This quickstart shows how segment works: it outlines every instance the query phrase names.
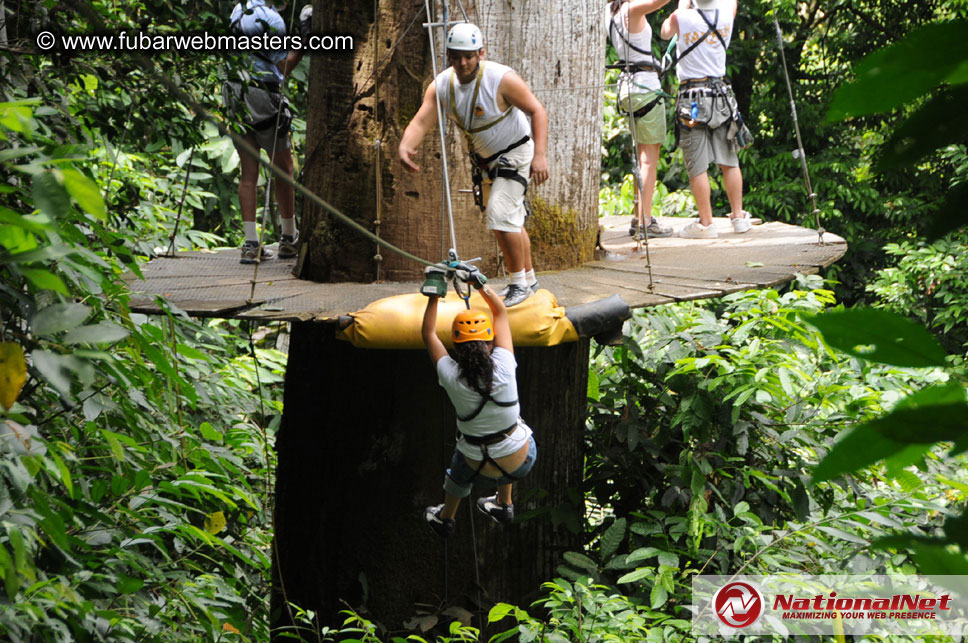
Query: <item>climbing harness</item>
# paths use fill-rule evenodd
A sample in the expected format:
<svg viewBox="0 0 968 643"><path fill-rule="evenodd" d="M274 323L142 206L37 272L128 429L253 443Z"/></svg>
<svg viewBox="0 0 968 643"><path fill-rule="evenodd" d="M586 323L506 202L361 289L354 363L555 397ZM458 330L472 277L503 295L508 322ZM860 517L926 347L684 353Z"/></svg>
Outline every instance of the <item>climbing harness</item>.
<svg viewBox="0 0 968 643"><path fill-rule="evenodd" d="M796 106L784 51L783 36L777 17L776 6L774 0L772 13L774 22L778 48L781 59L785 82L790 102L791 113L797 142L797 151L796 155L800 162L805 184L812 207L815 223L818 233L818 245L824 245L823 236L825 231L820 222L820 210L817 205L817 195L813 190L806 160L806 156L798 122Z"/></svg>
<svg viewBox="0 0 968 643"><path fill-rule="evenodd" d="M484 180L485 175L492 183L495 178L505 178L516 181L523 186L526 195L528 184L528 179L512 168L498 165L491 169L490 164L509 152L531 141L530 135L526 135L488 157L483 157L475 151L471 135L491 129L513 113L514 106L510 106L498 117L487 123L475 126L473 120L484 72L487 61L481 61L478 66L478 72L472 96L468 106L466 118L462 118L457 109L455 82L455 72L452 68L449 78L448 97L451 112L459 129L463 132L471 160L471 167L474 201L482 212L486 211L487 197Z"/></svg>

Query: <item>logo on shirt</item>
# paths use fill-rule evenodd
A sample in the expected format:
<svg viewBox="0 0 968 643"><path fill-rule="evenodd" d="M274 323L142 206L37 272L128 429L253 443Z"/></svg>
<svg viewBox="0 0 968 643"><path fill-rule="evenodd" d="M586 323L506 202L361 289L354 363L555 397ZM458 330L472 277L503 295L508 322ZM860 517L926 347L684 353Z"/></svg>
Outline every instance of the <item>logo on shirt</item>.
<svg viewBox="0 0 968 643"><path fill-rule="evenodd" d="M480 117L484 115L484 108L480 105L479 104L475 106L474 111L475 116L476 116Z"/></svg>

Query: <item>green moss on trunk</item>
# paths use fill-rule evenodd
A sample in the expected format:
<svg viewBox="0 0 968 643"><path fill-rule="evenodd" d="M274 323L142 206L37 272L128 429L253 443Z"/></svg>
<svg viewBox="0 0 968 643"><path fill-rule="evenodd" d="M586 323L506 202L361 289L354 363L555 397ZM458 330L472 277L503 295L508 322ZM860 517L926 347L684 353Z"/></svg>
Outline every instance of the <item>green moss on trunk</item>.
<svg viewBox="0 0 968 643"><path fill-rule="evenodd" d="M593 259L594 250L597 234L597 218L594 225L582 227L578 212L573 209L567 209L536 197L531 203L531 215L526 226L532 243L532 256L537 270L559 270L575 267Z"/></svg>

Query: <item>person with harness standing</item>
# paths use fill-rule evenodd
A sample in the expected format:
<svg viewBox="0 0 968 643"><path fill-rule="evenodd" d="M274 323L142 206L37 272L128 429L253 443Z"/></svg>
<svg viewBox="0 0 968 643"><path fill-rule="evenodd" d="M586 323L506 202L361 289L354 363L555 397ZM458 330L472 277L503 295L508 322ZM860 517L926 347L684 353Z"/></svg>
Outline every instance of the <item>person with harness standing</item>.
<svg viewBox="0 0 968 643"><path fill-rule="evenodd" d="M745 233L751 229L750 215L742 209L743 183L737 150L749 144L749 133L742 121L732 89L726 79L726 53L730 43L738 0L694 0L696 8L690 8L690 0L679 0L679 7L663 23L660 34L665 40L677 34L677 71L680 85L676 104L676 124L691 188L699 213L699 220L691 222L680 231L680 237L700 239L713 238L719 236L713 226L709 183L707 171L710 163L716 162L721 169L725 188L732 212L730 216L734 233Z"/></svg>
<svg viewBox="0 0 968 643"><path fill-rule="evenodd" d="M446 42L449 67L439 74L428 87L420 107L403 134L398 150L400 161L411 172L421 171L412 159L427 132L437 125L437 103L465 134L475 174L486 177L491 185L486 204L488 227L493 231L510 273L511 281L503 304L509 307L521 303L531 295L536 282L530 252L530 242L524 229L526 213L525 194L530 179L538 186L549 177L546 155L548 121L545 109L518 74L506 66L484 59L483 39L479 27L469 23L459 23L449 30Z"/></svg>
<svg viewBox="0 0 968 643"><path fill-rule="evenodd" d="M228 80L223 87L223 101L229 115L241 124L244 140L257 150L264 149L273 163L292 176L294 167L289 138L292 115L289 105L281 92L282 86L303 55L302 51L270 50L248 51L245 69L240 70L237 80ZM238 191L245 241L241 248L241 263L250 264L273 258L274 254L262 246L256 223L257 191L259 161L237 147L240 158L241 174ZM275 7L265 0L244 0L234 7L230 18L232 30L241 36L258 37L269 35L282 37L286 35L285 23ZM277 251L280 258L291 258L297 255L298 234L294 218L295 200L292 185L278 179L274 185L282 232ZM312 12L312 5L307 5L300 13L301 30L308 33Z"/></svg>
<svg viewBox="0 0 968 643"><path fill-rule="evenodd" d="M666 124L665 103L661 95L660 68L652 53L652 31L646 16L665 6L669 0L612 0L609 7L609 38L620 59L616 66L623 70L618 83L618 108L632 121L631 132L638 157L635 181L636 201L638 205L629 233L637 237L668 237L673 235L672 229L659 223L651 215L660 146L666 139Z"/></svg>
<svg viewBox="0 0 968 643"><path fill-rule="evenodd" d="M428 282L421 290L428 298L422 325L422 335L430 357L436 368L438 380L454 406L457 417L458 439L444 479L445 503L425 508L424 519L433 531L443 537L449 536L455 528L454 517L461 500L469 495L474 481L481 476L496 481L497 494L477 499L478 509L500 525L513 521L512 484L530 471L536 461L536 447L532 431L520 417L512 339L507 310L501 299L486 283L486 278L475 269L461 278L478 289L491 311L493 320L484 312L462 309L452 322L453 356L450 356L436 332L438 297L446 292L446 283L436 274L436 283L443 283L443 289L433 286L434 271L442 272L438 267L428 267Z"/></svg>

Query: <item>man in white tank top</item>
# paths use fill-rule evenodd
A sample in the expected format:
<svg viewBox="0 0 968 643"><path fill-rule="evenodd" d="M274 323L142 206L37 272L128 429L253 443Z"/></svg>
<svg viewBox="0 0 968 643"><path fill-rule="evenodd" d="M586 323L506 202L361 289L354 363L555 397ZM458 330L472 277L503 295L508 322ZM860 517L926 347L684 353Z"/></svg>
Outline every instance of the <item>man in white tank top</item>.
<svg viewBox="0 0 968 643"><path fill-rule="evenodd" d="M520 303L532 294L537 284L531 260L529 237L523 226L526 214L524 195L529 180L540 186L549 176L546 154L548 120L545 109L518 74L506 66L484 60L483 40L479 28L469 23L459 23L451 29L447 38L447 56L451 66L441 72L427 88L421 106L406 128L398 148L399 159L412 173L421 171L413 159L425 135L437 125L437 100L446 115L457 123L466 136L473 162L478 163L492 183L487 201L488 228L493 231L511 275L511 282L503 303L509 307Z"/></svg>
<svg viewBox="0 0 968 643"><path fill-rule="evenodd" d="M694 0L695 7L691 8L690 0L679 0L678 9L666 19L661 28L661 37L667 39L678 34L677 51L679 57L677 71L680 83L676 114L682 148L691 189L699 212L699 220L689 224L680 231L680 236L688 238L716 238L718 234L713 226L709 183L707 171L710 163L717 163L722 171L724 184L732 211L730 216L734 233L745 233L751 228L750 215L742 209L743 181L737 154L738 144L727 134L735 134L738 111L732 92L726 81L726 53L733 31L733 23L737 10L737 0Z"/></svg>

